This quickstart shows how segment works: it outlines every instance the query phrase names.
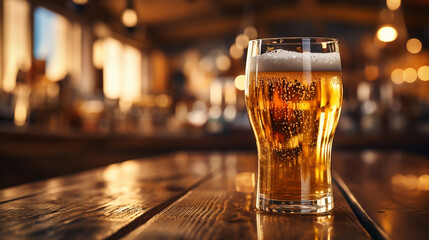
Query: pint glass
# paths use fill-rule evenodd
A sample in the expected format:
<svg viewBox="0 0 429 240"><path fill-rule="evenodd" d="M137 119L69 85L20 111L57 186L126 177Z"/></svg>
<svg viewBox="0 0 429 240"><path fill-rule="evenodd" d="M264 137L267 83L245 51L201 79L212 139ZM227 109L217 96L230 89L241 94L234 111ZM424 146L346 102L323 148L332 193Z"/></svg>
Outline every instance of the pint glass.
<svg viewBox="0 0 429 240"><path fill-rule="evenodd" d="M342 103L342 81L340 57L337 39L319 38L273 38L271 39L259 39L250 41L247 55L245 99L249 118L257 142L258 160L258 173L256 207L260 210L285 213L322 213L330 210L334 207L332 189L331 166L331 153L333 137L339 119Z"/></svg>

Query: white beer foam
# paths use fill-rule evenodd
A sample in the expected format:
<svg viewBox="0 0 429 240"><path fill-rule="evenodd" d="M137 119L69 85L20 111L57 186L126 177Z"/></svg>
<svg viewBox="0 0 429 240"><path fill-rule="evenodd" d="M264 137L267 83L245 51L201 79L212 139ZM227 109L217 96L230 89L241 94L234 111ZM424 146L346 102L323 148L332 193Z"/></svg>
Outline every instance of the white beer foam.
<svg viewBox="0 0 429 240"><path fill-rule="evenodd" d="M340 55L338 52L322 53L314 53L306 52L302 53L290 51L279 49L258 56L252 57L250 65L250 71L253 72L257 71L264 72L294 71L341 71L341 66Z"/></svg>

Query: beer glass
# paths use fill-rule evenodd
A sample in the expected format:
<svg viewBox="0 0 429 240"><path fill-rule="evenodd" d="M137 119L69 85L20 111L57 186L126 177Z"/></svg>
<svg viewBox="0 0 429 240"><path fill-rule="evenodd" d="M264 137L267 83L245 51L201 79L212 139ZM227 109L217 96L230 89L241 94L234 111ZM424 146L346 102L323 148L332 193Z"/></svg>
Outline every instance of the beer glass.
<svg viewBox="0 0 429 240"><path fill-rule="evenodd" d="M285 213L322 213L330 210L334 207L333 199L331 169L331 153L333 137L339 119L342 103L342 81L340 57L337 39L323 38L272 38L270 39L258 39L249 41L246 68L246 78L245 97L248 115L257 142L258 160L258 173L256 205L257 209L267 211Z"/></svg>

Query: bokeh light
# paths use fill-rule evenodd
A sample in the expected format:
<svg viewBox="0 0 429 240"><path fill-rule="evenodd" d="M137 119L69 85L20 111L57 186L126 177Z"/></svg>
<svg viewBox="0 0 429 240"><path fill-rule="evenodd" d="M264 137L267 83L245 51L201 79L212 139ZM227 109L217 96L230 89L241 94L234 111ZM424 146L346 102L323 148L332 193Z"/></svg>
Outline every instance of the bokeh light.
<svg viewBox="0 0 429 240"><path fill-rule="evenodd" d="M403 70L398 68L392 71L391 76L392 81L396 84L402 84L404 82L403 77Z"/></svg>
<svg viewBox="0 0 429 240"><path fill-rule="evenodd" d="M245 89L245 75L239 75L235 78L234 83L235 87L239 90L241 90L241 91Z"/></svg>
<svg viewBox="0 0 429 240"><path fill-rule="evenodd" d="M386 4L389 9L393 11L398 9L401 5L401 0L386 0Z"/></svg>
<svg viewBox="0 0 429 240"><path fill-rule="evenodd" d="M234 44L230 47L229 51L230 55L233 59L240 59L243 55L243 49L239 48L236 44Z"/></svg>
<svg viewBox="0 0 429 240"><path fill-rule="evenodd" d="M133 9L126 9L123 13L122 17L122 21L124 25L128 27L132 27L136 26L137 22L137 14L135 10Z"/></svg>
<svg viewBox="0 0 429 240"><path fill-rule="evenodd" d="M424 81L428 81L429 79L429 66L424 65L426 66L421 66L418 70L418 75L419 79L423 80Z"/></svg>
<svg viewBox="0 0 429 240"><path fill-rule="evenodd" d="M235 43L239 48L243 49L247 48L249 39L249 37L243 34L239 34L236 38Z"/></svg>
<svg viewBox="0 0 429 240"><path fill-rule="evenodd" d="M419 53L421 51L422 47L422 43L416 38L412 38L408 40L406 44L407 51L413 54Z"/></svg>
<svg viewBox="0 0 429 240"><path fill-rule="evenodd" d="M254 39L256 38L258 33L257 32L256 28L252 26L247 26L244 30L244 34L250 39Z"/></svg>
<svg viewBox="0 0 429 240"><path fill-rule="evenodd" d="M214 68L214 63L211 57L207 56L206 56L204 57L200 60L199 66L204 70L207 71L212 71Z"/></svg>
<svg viewBox="0 0 429 240"><path fill-rule="evenodd" d="M225 55L219 55L216 59L216 66L219 70L224 71L228 70L230 68L231 64L231 60Z"/></svg>
<svg viewBox="0 0 429 240"><path fill-rule="evenodd" d="M397 31L393 26L389 25L383 25L377 32L377 39L383 42L390 42L394 41L397 37L398 35Z"/></svg>
<svg viewBox="0 0 429 240"><path fill-rule="evenodd" d="M408 83L412 83L416 81L417 79L417 71L413 68L408 68L404 70L402 76L403 74L403 80Z"/></svg>
<svg viewBox="0 0 429 240"><path fill-rule="evenodd" d="M429 175L427 174L420 175L420 176L412 174L402 175L404 174L394 174L391 178L391 182L393 189L395 192L406 191L411 191L415 190L420 191L428 191L429 189Z"/></svg>

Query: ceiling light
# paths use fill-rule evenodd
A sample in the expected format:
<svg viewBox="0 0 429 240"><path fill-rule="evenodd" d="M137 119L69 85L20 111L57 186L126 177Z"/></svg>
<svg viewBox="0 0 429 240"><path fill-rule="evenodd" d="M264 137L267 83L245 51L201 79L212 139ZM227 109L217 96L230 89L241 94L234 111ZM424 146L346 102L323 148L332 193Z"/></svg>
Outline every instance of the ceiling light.
<svg viewBox="0 0 429 240"><path fill-rule="evenodd" d="M386 0L386 4L389 9L393 11L393 10L397 10L401 5L401 0Z"/></svg>
<svg viewBox="0 0 429 240"><path fill-rule="evenodd" d="M398 34L397 30L392 26L390 25L383 25L377 32L377 39L383 42L391 42L395 40L397 38Z"/></svg>
<svg viewBox="0 0 429 240"><path fill-rule="evenodd" d="M125 10L122 15L122 21L124 25L128 27L132 27L136 26L137 22L137 14L135 10L133 9L128 9L130 8L126 9Z"/></svg>

